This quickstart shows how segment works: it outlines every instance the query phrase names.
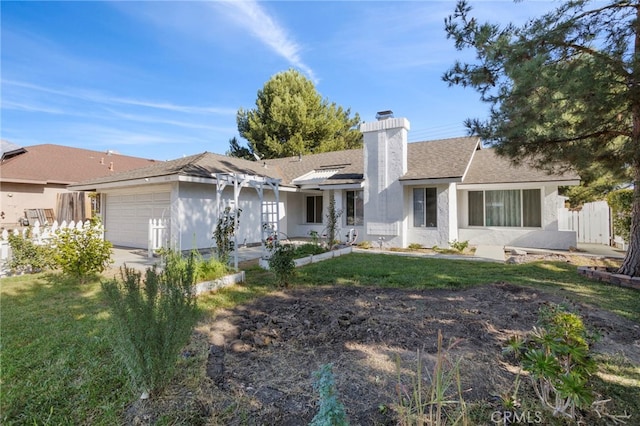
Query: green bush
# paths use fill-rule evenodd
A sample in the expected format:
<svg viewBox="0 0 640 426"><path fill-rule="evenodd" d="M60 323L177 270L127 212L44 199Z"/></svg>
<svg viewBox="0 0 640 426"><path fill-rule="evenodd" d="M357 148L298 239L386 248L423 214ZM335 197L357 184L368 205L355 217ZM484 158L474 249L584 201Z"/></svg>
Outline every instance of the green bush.
<svg viewBox="0 0 640 426"><path fill-rule="evenodd" d="M121 280L112 280L102 283L102 288L112 315L112 346L120 357L128 372L132 389L144 395L161 390L172 377L181 350L187 343L199 316L194 289L196 268L193 253L185 261L179 253L169 252L165 258L164 270L160 273L155 267L146 269L144 284L142 282L142 273L126 267L121 269Z"/></svg>
<svg viewBox="0 0 640 426"><path fill-rule="evenodd" d="M615 235L619 235L628 244L630 240L630 236L632 212L633 190L629 189L620 189L622 190L613 191L607 195L607 201L612 210L612 220Z"/></svg>
<svg viewBox="0 0 640 426"><path fill-rule="evenodd" d="M596 365L589 351L589 344L592 338L588 333L579 315L567 311L559 305L550 305L541 307L538 325L525 339L511 339L504 353L513 353L516 358L521 359L522 368L528 372L536 394L544 406L552 411L554 416L561 415L575 420L577 408L587 409L591 406L594 396L589 383L589 379L596 369Z"/></svg>
<svg viewBox="0 0 640 426"><path fill-rule="evenodd" d="M319 409L317 413L310 424L310 426L344 426L348 425L344 405L339 401L332 371L332 364L325 364L317 371L313 373L316 380L313 385L315 390L319 393Z"/></svg>
<svg viewBox="0 0 640 426"><path fill-rule="evenodd" d="M469 243L468 241L460 241L454 240L450 242L449 243L450 247L454 250L461 253L462 252L468 247Z"/></svg>
<svg viewBox="0 0 640 426"><path fill-rule="evenodd" d="M300 258L305 257L310 255L319 254L326 252L324 248L318 245L311 243L308 243L297 246L294 251L294 258Z"/></svg>
<svg viewBox="0 0 640 426"><path fill-rule="evenodd" d="M289 244L278 244L274 249L271 256L268 261L269 268L275 275L279 286L284 287L288 287L290 279L295 275L294 249L293 246Z"/></svg>
<svg viewBox="0 0 640 426"><path fill-rule="evenodd" d="M11 251L11 257L8 266L12 273L34 273L49 269L54 268L56 264L53 257L53 250L47 245L39 245L34 243L30 238L17 235L10 234L8 240Z"/></svg>
<svg viewBox="0 0 640 426"><path fill-rule="evenodd" d="M64 274L71 276L80 280L80 282L85 282L93 274L103 272L112 263L111 254L112 244L108 241L104 240L102 227L98 219L94 219L89 223L84 225L83 229L69 228L63 229L52 239L52 245L54 248L54 258L56 263L62 270Z"/></svg>
<svg viewBox="0 0 640 426"><path fill-rule="evenodd" d="M215 243L218 260L224 264L228 264L230 260L230 255L235 249L234 235L236 231L236 227L239 226L239 218L242 211L241 209L232 210L230 207L226 207L218 219L218 221L213 236Z"/></svg>
<svg viewBox="0 0 640 426"><path fill-rule="evenodd" d="M419 250L423 248L423 246L421 244L417 243L412 243L408 245L408 249L413 250Z"/></svg>

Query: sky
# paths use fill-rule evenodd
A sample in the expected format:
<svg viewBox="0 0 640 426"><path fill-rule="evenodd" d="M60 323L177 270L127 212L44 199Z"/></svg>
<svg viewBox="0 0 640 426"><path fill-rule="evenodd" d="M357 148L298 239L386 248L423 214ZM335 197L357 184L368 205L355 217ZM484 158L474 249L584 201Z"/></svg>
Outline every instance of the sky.
<svg viewBox="0 0 640 426"><path fill-rule="evenodd" d="M459 87L450 87L440 78L457 60L473 60L473 51L457 51L444 32L444 19L454 11L455 1L241 1L44 1L1 1L0 6L0 82L0 137L18 145L56 144L161 160L173 159L206 151L224 154L232 137L239 137L236 120L237 109L254 109L258 92L273 75L294 68L314 83L320 96L358 114L364 122L375 120L376 111L390 110L410 121L409 142L465 136L464 119L487 117L489 106L480 102L477 92ZM520 24L558 5L549 1L470 1L475 16L482 21Z"/></svg>

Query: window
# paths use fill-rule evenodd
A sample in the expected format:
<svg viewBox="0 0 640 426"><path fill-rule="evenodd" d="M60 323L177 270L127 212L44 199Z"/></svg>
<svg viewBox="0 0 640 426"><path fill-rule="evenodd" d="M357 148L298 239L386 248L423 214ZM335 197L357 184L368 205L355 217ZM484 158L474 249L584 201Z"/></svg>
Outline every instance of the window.
<svg viewBox="0 0 640 426"><path fill-rule="evenodd" d="M363 212L364 208L363 199L363 190L357 191L346 191L346 224L349 226L358 226L363 224Z"/></svg>
<svg viewBox="0 0 640 426"><path fill-rule="evenodd" d="M413 188L413 215L414 227L437 227L437 188Z"/></svg>
<svg viewBox="0 0 640 426"><path fill-rule="evenodd" d="M531 189L527 190L505 190L483 191L469 191L468 195L469 207L469 226L492 226L515 227L541 227L542 220L541 203L541 194L539 189Z"/></svg>
<svg viewBox="0 0 640 426"><path fill-rule="evenodd" d="M309 196L305 198L307 207L306 212L306 223L322 223L323 201L323 196Z"/></svg>

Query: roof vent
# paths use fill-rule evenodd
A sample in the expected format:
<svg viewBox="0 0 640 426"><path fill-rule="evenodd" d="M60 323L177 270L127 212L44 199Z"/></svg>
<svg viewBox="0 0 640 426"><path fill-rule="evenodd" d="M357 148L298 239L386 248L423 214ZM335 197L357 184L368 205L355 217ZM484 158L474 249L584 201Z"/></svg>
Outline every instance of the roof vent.
<svg viewBox="0 0 640 426"><path fill-rule="evenodd" d="M386 111L380 111L376 113L376 119L380 121L383 120L390 118L394 118L394 116L393 111L389 110L384 110Z"/></svg>

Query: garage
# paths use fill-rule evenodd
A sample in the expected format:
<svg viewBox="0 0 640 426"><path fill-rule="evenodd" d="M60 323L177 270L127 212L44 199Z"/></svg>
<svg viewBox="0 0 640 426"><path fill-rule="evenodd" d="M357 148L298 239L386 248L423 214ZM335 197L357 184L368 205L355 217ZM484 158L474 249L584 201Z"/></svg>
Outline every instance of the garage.
<svg viewBox="0 0 640 426"><path fill-rule="evenodd" d="M104 212L105 238L115 246L141 248L146 249L148 242L148 224L150 218L170 218L171 185L158 185L158 188L144 187L130 188L111 191L104 194Z"/></svg>

